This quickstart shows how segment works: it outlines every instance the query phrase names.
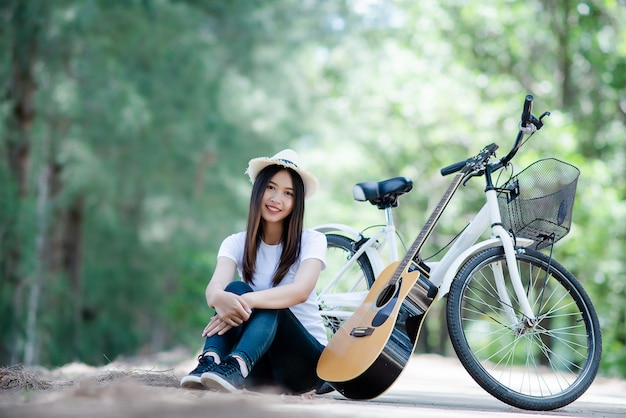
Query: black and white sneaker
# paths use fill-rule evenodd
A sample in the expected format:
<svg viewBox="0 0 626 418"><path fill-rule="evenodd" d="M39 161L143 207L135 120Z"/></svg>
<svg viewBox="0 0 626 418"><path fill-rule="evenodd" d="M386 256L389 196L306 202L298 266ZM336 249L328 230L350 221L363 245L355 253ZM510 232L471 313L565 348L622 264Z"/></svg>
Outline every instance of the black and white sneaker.
<svg viewBox="0 0 626 418"><path fill-rule="evenodd" d="M217 365L214 361L213 357L203 354L198 357L198 366L187 375L182 378L180 384L181 388L204 389L201 379L202 374L210 371L214 369Z"/></svg>
<svg viewBox="0 0 626 418"><path fill-rule="evenodd" d="M215 367L212 371L206 372L201 375L201 382L204 387L222 392L235 393L240 393L244 386L244 381L238 361L232 357L226 357L224 361Z"/></svg>

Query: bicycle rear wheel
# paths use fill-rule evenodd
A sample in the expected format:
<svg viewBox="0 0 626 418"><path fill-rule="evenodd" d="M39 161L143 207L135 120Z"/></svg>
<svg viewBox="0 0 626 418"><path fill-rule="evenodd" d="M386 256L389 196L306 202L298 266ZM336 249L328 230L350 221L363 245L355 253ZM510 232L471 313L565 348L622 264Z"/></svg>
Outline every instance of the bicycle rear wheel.
<svg viewBox="0 0 626 418"><path fill-rule="evenodd" d="M450 339L462 364L478 384L493 396L510 405L527 410L553 410L571 403L583 394L595 378L601 358L601 334L597 315L587 294L576 278L561 265L538 251L526 249L516 255L517 265L530 304L537 319L534 324L528 324L517 302L508 273L504 250L499 247L486 250L471 258L459 271L448 295L447 318ZM513 324L507 315L494 280L494 271L502 271L517 323Z"/></svg>
<svg viewBox="0 0 626 418"><path fill-rule="evenodd" d="M321 313L330 337L361 303L375 278L371 263L365 253L361 254L355 261L353 257L357 250L355 241L342 235L332 234L326 234L327 241L326 268L321 273L316 286Z"/></svg>

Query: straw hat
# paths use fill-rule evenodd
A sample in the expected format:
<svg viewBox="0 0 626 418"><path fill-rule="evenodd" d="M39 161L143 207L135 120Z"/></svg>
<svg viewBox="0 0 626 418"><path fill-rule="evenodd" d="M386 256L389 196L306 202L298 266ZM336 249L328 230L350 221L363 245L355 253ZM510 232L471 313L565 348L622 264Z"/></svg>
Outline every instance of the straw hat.
<svg viewBox="0 0 626 418"><path fill-rule="evenodd" d="M245 173L249 176L253 184L258 174L266 167L270 165L278 165L290 168L297 172L303 180L305 192L305 198L309 198L314 194L318 186L317 178L303 168L299 157L296 152L290 149L286 149L279 152L272 157L263 157L251 159L249 162L248 167Z"/></svg>

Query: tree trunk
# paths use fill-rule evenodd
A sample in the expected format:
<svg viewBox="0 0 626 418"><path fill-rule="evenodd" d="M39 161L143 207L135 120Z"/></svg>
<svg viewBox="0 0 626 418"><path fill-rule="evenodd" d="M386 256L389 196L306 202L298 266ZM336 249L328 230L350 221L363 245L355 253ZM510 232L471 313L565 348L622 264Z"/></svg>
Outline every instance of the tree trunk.
<svg viewBox="0 0 626 418"><path fill-rule="evenodd" d="M38 182L37 215L37 234L35 243L36 263L35 271L30 284L29 295L27 309L27 318L25 335L24 358L24 364L29 365L38 364L39 360L38 339L38 317L40 302L41 289L46 280L46 273L48 269L49 239L49 211L50 189L50 151L48 146L46 146L46 162L43 168Z"/></svg>
<svg viewBox="0 0 626 418"><path fill-rule="evenodd" d="M571 108L575 100L576 90L572 80L572 75L571 70L572 64L569 41L570 37L570 26L573 24L570 22L571 0L564 0L561 2L544 1L544 5L550 12L552 16L553 26L555 30L558 44L558 68L561 85L561 106L567 109Z"/></svg>
<svg viewBox="0 0 626 418"><path fill-rule="evenodd" d="M82 244L84 221L84 201L81 195L72 202L65 216L63 239L63 258L62 263L63 269L70 281L73 307L73 313L72 320L73 326L72 345L73 355L77 357L79 353L81 342L84 305L82 271Z"/></svg>
<svg viewBox="0 0 626 418"><path fill-rule="evenodd" d="M19 216L29 194L29 171L33 122L35 117L35 100L36 84L34 74L39 35L45 14L39 1L16 1L11 6L10 33L12 45L11 58L11 74L6 93L7 100L11 105L11 110L6 121L5 154L9 178L9 185L5 186L12 190L8 200L14 204L6 213L7 219L3 220L4 228L3 250L0 254L0 268L10 292L13 294L10 318L11 322L8 326L9 341L13 341L13 347L9 348L9 358L14 362L18 358L22 343L23 298L21 297L26 284L21 272L23 255L22 251L24 238L20 234L20 225L22 221Z"/></svg>

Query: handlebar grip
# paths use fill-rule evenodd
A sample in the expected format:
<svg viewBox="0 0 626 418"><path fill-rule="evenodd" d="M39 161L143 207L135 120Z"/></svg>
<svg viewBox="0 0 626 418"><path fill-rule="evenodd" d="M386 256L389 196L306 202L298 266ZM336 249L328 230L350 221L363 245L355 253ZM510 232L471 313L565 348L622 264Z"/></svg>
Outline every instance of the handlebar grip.
<svg viewBox="0 0 626 418"><path fill-rule="evenodd" d="M527 126L526 125L530 120L531 116L533 96L529 94L525 97L522 115L521 116L521 122L523 126Z"/></svg>
<svg viewBox="0 0 626 418"><path fill-rule="evenodd" d="M441 169L440 171L442 175L443 176L444 176L455 173L459 171L465 167L467 163L470 159L467 160L458 162L450 165Z"/></svg>

